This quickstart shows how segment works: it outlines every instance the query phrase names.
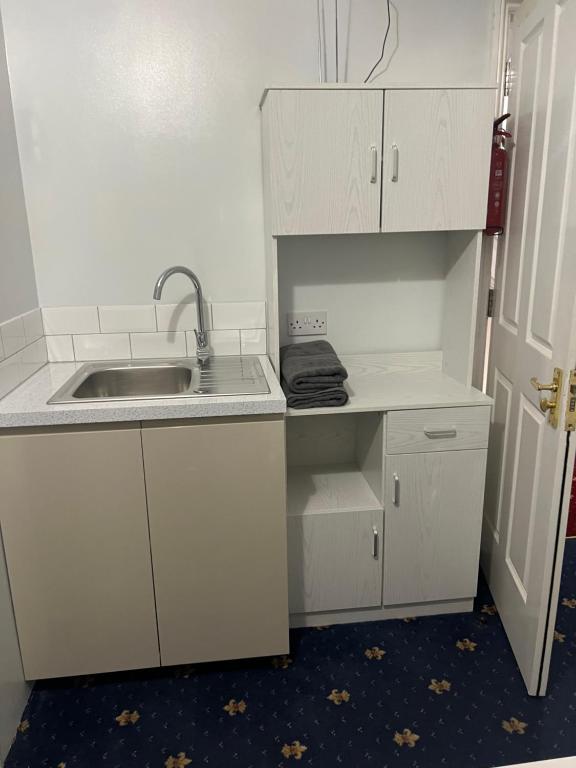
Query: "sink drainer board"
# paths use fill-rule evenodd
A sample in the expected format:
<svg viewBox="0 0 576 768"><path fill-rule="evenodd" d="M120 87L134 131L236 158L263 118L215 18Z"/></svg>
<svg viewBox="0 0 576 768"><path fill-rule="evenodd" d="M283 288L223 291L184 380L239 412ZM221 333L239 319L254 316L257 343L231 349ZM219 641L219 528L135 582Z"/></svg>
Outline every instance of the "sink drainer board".
<svg viewBox="0 0 576 768"><path fill-rule="evenodd" d="M259 359L254 356L222 356L200 361L190 358L162 360L124 360L112 362L93 362L83 365L47 402L52 404L120 400L269 394L270 390Z"/></svg>

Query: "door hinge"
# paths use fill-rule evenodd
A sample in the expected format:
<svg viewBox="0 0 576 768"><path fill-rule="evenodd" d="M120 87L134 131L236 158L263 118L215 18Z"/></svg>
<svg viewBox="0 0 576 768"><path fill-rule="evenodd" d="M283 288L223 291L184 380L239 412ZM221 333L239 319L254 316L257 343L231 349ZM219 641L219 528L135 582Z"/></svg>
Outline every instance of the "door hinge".
<svg viewBox="0 0 576 768"><path fill-rule="evenodd" d="M487 317L491 318L494 316L494 312L495 290L491 287L488 292L487 313Z"/></svg>
<svg viewBox="0 0 576 768"><path fill-rule="evenodd" d="M510 58L506 61L504 73L504 96L507 97L511 94L512 80L512 62Z"/></svg>
<svg viewBox="0 0 576 768"><path fill-rule="evenodd" d="M565 415L565 431L576 431L576 369L574 369L569 372L569 378L567 399Z"/></svg>

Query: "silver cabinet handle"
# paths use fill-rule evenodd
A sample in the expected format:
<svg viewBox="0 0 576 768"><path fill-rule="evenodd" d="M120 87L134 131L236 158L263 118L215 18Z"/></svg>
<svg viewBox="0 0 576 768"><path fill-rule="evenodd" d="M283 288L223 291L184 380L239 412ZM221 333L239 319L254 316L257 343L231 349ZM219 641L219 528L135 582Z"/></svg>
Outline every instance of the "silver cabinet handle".
<svg viewBox="0 0 576 768"><path fill-rule="evenodd" d="M394 472L393 476L394 484L394 488L393 503L395 506L399 506L400 500L400 480L398 474Z"/></svg>
<svg viewBox="0 0 576 768"><path fill-rule="evenodd" d="M371 146L372 171L371 172L370 183L374 184L377 182L378 170L378 151L376 146Z"/></svg>
<svg viewBox="0 0 576 768"><path fill-rule="evenodd" d="M378 559L379 549L379 534L376 526L373 526L373 539L372 554L374 559Z"/></svg>
<svg viewBox="0 0 576 768"><path fill-rule="evenodd" d="M457 438L457 431L455 428L443 429L428 429L424 428L424 434L430 439L442 439Z"/></svg>
<svg viewBox="0 0 576 768"><path fill-rule="evenodd" d="M399 171L399 149L396 144L392 144L393 160L392 172L391 181L396 182L398 181Z"/></svg>

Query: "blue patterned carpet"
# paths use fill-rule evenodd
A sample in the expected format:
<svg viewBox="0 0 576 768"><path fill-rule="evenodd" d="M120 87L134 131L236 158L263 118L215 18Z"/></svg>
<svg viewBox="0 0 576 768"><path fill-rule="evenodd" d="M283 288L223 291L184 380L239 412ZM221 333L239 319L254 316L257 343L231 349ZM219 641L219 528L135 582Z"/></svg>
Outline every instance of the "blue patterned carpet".
<svg viewBox="0 0 576 768"><path fill-rule="evenodd" d="M277 768L293 766L346 766L457 768L494 766L576 754L576 539L568 542L549 695L544 699L528 698L488 591L482 586L474 614L359 624L294 631L291 657L50 682L36 685L6 766L10 768L92 768L196 768Z"/></svg>

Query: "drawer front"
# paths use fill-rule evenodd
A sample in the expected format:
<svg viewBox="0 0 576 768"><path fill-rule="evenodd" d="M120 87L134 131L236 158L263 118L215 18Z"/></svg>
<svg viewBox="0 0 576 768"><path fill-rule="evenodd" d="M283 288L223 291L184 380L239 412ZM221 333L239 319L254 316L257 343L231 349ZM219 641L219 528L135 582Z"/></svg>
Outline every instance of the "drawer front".
<svg viewBox="0 0 576 768"><path fill-rule="evenodd" d="M475 406L473 407L463 407L398 411L387 413L387 425L386 450L388 454L401 454L451 450L482 449L488 446L491 406Z"/></svg>

